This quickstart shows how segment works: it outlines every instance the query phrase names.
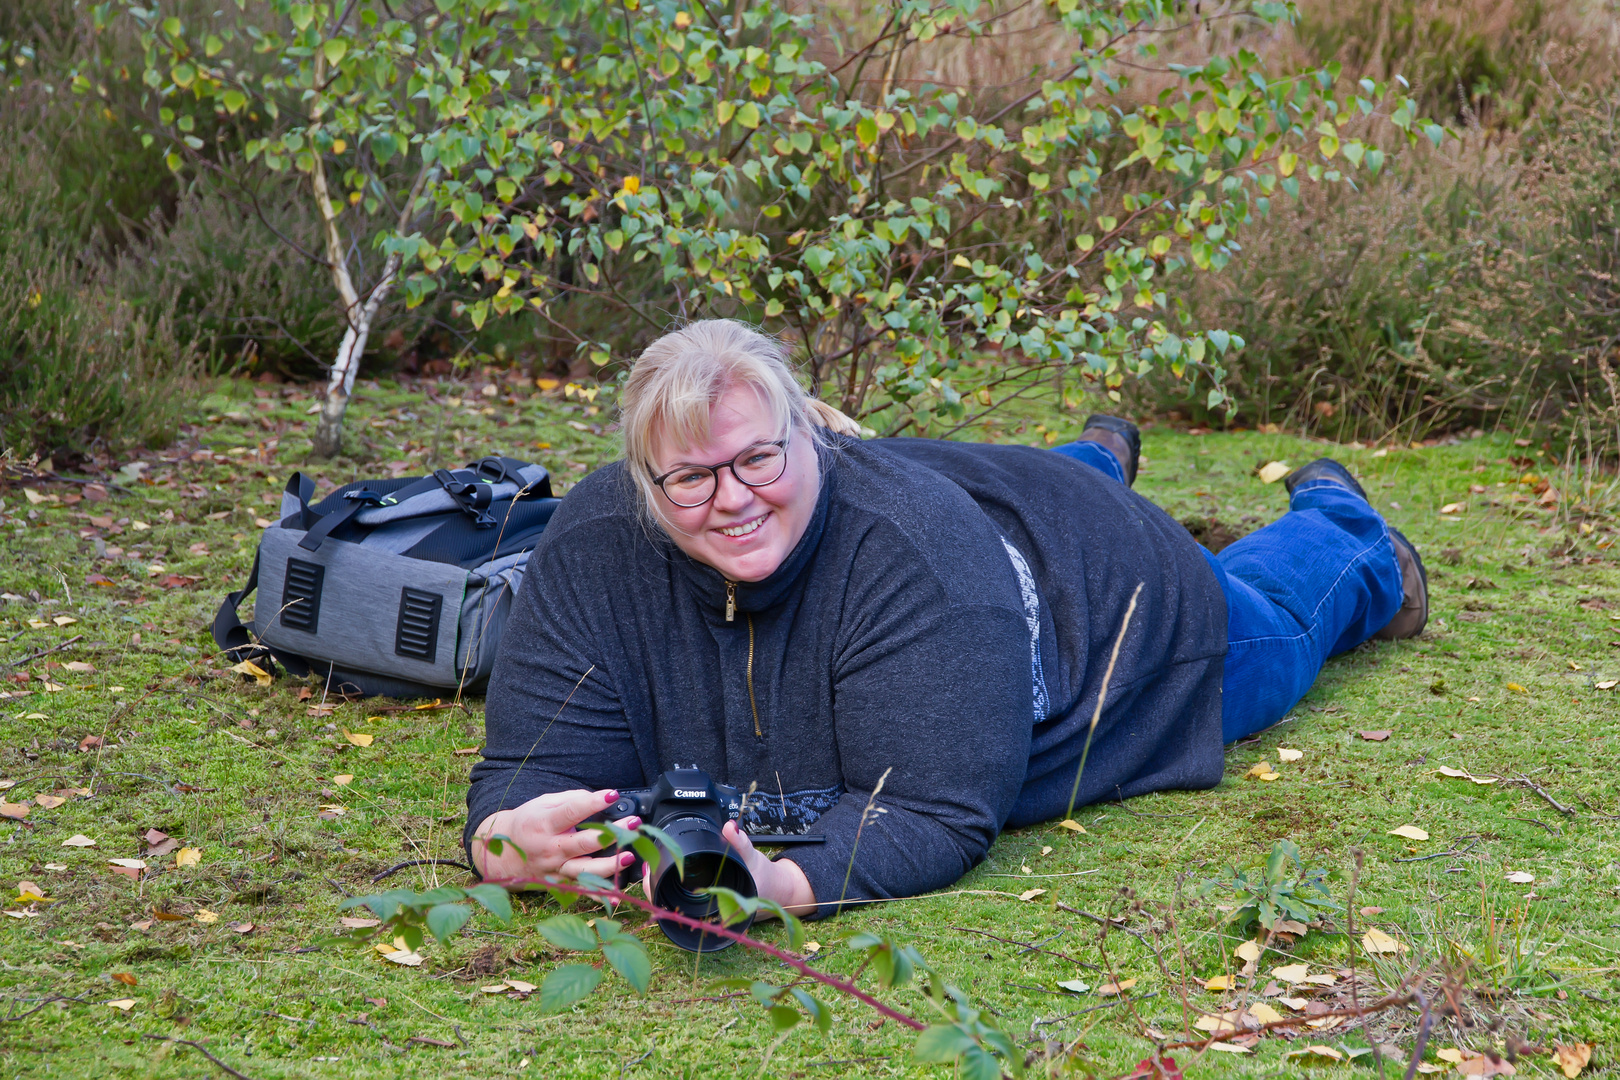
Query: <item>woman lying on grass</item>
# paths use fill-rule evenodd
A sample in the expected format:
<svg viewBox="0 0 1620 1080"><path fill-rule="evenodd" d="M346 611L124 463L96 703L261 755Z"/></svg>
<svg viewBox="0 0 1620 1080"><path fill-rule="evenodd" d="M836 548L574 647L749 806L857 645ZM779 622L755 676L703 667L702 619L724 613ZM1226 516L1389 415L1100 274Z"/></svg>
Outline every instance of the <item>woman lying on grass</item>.
<svg viewBox="0 0 1620 1080"><path fill-rule="evenodd" d="M1164 789L1213 787L1222 776L1223 745L1276 723L1307 692L1327 658L1373 637L1413 637L1427 621L1427 590L1417 551L1379 517L1346 469L1324 458L1287 477L1291 512L1213 556L1165 513L1132 491L1140 440L1133 424L1094 416L1078 442L1052 450L922 439L859 441L845 417L805 396L778 343L732 321L707 321L660 338L636 363L622 396L625 459L582 480L565 499L531 557L488 691L485 759L473 769L466 843L480 873L495 878L588 872L610 877L633 857L600 854L596 835L574 827L615 800L617 789L647 786L668 768L697 765L725 784L756 791L741 822L747 832L818 832L827 842L771 861L732 823L725 832L765 896L800 914L830 915L845 901L913 895L949 885L981 860L1001 829L1049 820L1066 812L1110 657L1132 595L1140 589L1080 780L1077 805ZM878 814L855 839L869 796L884 776ZM524 850L490 855L483 840L505 834Z"/></svg>

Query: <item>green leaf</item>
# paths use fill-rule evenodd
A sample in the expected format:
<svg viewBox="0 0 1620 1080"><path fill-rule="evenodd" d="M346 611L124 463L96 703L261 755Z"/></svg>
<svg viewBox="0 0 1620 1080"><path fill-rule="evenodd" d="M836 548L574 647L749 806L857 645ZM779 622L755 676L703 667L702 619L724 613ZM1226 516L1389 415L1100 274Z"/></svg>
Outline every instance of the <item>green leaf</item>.
<svg viewBox="0 0 1620 1080"><path fill-rule="evenodd" d="M779 1005L769 1008L768 1015L773 1029L779 1033L789 1031L800 1023L803 1018L799 1011L785 1005Z"/></svg>
<svg viewBox="0 0 1620 1080"><path fill-rule="evenodd" d="M386 164L395 154L398 148L398 143L394 135L388 132L378 132L371 137L370 142L371 151L374 158L379 164ZM500 854L495 849L495 844L501 842L497 839L492 839L490 848L491 854Z"/></svg>
<svg viewBox="0 0 1620 1080"><path fill-rule="evenodd" d="M624 935L603 942L602 952L612 966L641 994L645 994L650 984L652 972L650 959L645 948L639 940L629 935Z"/></svg>
<svg viewBox="0 0 1620 1080"><path fill-rule="evenodd" d="M550 971L543 981L540 993L540 1010L545 1013L553 1013L568 1007L588 996L601 983L602 975L596 968L585 965L567 965Z"/></svg>
<svg viewBox="0 0 1620 1080"><path fill-rule="evenodd" d="M748 102L738 109L736 115L739 124L751 130L756 128L760 125L762 118L758 106L752 102Z"/></svg>
<svg viewBox="0 0 1620 1080"><path fill-rule="evenodd" d="M598 943L596 936L584 920L577 915L561 914L549 918L537 924L536 930L550 942L557 947L574 951L587 951L595 949Z"/></svg>
<svg viewBox="0 0 1620 1080"><path fill-rule="evenodd" d="M919 1062L936 1063L952 1062L969 1050L977 1048L974 1039L958 1025L932 1025L919 1035L913 1049L913 1055Z"/></svg>
<svg viewBox="0 0 1620 1080"><path fill-rule="evenodd" d="M196 71L194 67L187 63L182 63L172 68L171 77L177 87L187 88L195 81Z"/></svg>
<svg viewBox="0 0 1620 1080"><path fill-rule="evenodd" d="M1000 1080L1002 1073L1001 1065L995 1057L980 1047L975 1046L969 1050L965 1051L960 1060L958 1074L961 1080Z"/></svg>
<svg viewBox="0 0 1620 1080"><path fill-rule="evenodd" d="M442 903L433 907L427 912L426 921L427 928L440 943L444 943L464 925L470 920L473 911L463 903Z"/></svg>
<svg viewBox="0 0 1620 1080"><path fill-rule="evenodd" d="M864 117L856 124L856 136L861 145L867 147L874 145L878 137L878 130L875 120L871 117Z"/></svg>
<svg viewBox="0 0 1620 1080"><path fill-rule="evenodd" d="M341 39L330 39L322 44L322 50L328 63L333 66L337 66L350 49L347 42Z"/></svg>
<svg viewBox="0 0 1620 1080"><path fill-rule="evenodd" d="M510 896L507 890L497 885L485 883L466 890L468 896L503 923L511 922L512 914Z"/></svg>
<svg viewBox="0 0 1620 1080"><path fill-rule="evenodd" d="M245 106L248 100L245 94L234 88L225 91L222 95L222 101L228 113L235 114L241 111Z"/></svg>
<svg viewBox="0 0 1620 1080"><path fill-rule="evenodd" d="M723 125L730 122L736 111L736 107L733 102L725 101L721 101L716 104L716 117L719 123Z"/></svg>
<svg viewBox="0 0 1620 1080"><path fill-rule="evenodd" d="M830 1030L832 1018L831 1011L826 1004L807 992L796 987L791 987L790 992L799 1002L816 1027L825 1034Z"/></svg>

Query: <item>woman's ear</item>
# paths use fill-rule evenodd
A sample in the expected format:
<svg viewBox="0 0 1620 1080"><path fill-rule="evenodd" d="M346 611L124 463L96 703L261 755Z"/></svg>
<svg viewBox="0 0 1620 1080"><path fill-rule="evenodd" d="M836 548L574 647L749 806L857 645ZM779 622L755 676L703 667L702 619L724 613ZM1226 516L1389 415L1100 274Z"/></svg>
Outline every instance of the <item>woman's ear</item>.
<svg viewBox="0 0 1620 1080"><path fill-rule="evenodd" d="M808 413L812 422L834 433L859 438L861 434L860 425L834 406L815 398L808 398Z"/></svg>

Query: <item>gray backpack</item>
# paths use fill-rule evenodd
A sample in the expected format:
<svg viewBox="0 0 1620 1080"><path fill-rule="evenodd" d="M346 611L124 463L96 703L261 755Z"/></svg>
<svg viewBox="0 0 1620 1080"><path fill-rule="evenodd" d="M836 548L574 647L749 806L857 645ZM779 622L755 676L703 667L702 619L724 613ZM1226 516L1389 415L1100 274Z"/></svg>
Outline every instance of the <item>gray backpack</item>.
<svg viewBox="0 0 1620 1080"><path fill-rule="evenodd" d="M548 473L541 465L490 456L459 470L437 470L432 476L357 482L342 486L313 506L314 482L295 472L286 485L279 522L265 530L246 586L226 597L213 623L214 640L235 661L250 659L273 674L277 663L299 677L315 673L334 693L415 697L461 692L482 693L492 669L501 635L530 553L560 500L552 496ZM257 588L254 617L244 626L237 614L239 604Z"/></svg>

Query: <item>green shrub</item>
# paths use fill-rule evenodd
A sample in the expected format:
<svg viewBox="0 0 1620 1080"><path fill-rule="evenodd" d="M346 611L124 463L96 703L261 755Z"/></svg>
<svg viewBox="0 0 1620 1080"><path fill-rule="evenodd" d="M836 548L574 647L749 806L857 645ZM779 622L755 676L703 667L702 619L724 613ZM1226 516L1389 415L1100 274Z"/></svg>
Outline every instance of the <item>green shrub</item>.
<svg viewBox="0 0 1620 1080"><path fill-rule="evenodd" d="M97 267L79 262L48 165L37 153L0 159L0 449L22 455L37 452L61 456L136 443L160 445L172 439L189 394L195 365L189 345L177 336L167 311L136 308L108 287Z"/></svg>
<svg viewBox="0 0 1620 1080"><path fill-rule="evenodd" d="M1533 122L1507 152L1469 139L1460 153L1412 155L1401 170L1360 193L1347 189L1311 192L1301 203L1275 204L1270 220L1244 235L1245 255L1224 274L1199 283L1190 301L1196 320L1240 333L1250 346L1231 363L1230 383L1241 423L1279 422L1339 438L1417 437L1461 426L1559 422L1607 390L1601 388L1596 359L1616 344L1620 264L1616 241L1620 218L1620 141L1608 119L1613 103L1568 100ZM1202 420L1213 419L1199 404L1162 392L1145 400L1151 408L1179 408Z"/></svg>

